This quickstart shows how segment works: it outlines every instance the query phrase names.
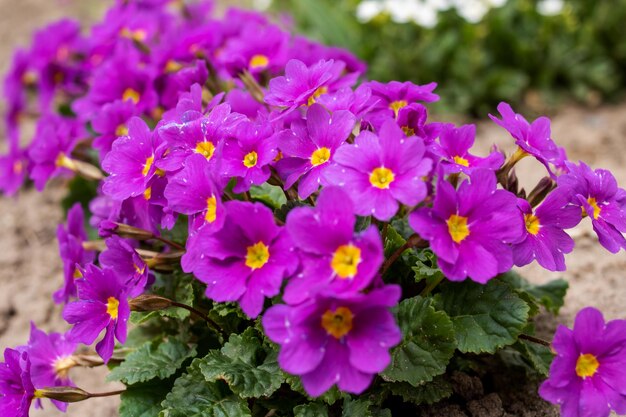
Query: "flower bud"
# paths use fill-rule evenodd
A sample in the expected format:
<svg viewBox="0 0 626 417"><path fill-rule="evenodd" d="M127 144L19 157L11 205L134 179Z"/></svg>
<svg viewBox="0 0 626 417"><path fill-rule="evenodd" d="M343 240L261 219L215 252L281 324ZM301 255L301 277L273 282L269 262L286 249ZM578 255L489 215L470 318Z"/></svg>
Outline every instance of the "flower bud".
<svg viewBox="0 0 626 417"><path fill-rule="evenodd" d="M166 298L154 295L141 295L133 299L129 300L130 311L144 312L157 311L163 310L172 306L172 301Z"/></svg>
<svg viewBox="0 0 626 417"><path fill-rule="evenodd" d="M35 390L35 398L46 398L59 401L61 402L70 403L82 401L90 398L92 395L79 388L66 386L60 387L51 387L39 389Z"/></svg>

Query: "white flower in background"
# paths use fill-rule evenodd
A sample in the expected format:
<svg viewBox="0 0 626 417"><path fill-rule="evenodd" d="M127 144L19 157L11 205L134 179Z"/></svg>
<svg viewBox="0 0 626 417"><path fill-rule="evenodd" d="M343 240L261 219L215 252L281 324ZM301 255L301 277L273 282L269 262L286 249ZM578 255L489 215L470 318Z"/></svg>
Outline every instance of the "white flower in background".
<svg viewBox="0 0 626 417"><path fill-rule="evenodd" d="M258 10L267 10L271 6L272 0L253 0L253 7Z"/></svg>
<svg viewBox="0 0 626 417"><path fill-rule="evenodd" d="M564 5L564 0L543 0L537 4L537 11L541 14L545 16L552 16L560 14L562 12Z"/></svg>
<svg viewBox="0 0 626 417"><path fill-rule="evenodd" d="M456 2L456 9L459 15L466 20L471 23L476 23L480 22L489 9L489 6L486 1L478 0L462 0Z"/></svg>
<svg viewBox="0 0 626 417"><path fill-rule="evenodd" d="M356 16L359 21L364 23L369 21L384 11L385 7L382 1L372 0L365 0L358 4L356 11Z"/></svg>

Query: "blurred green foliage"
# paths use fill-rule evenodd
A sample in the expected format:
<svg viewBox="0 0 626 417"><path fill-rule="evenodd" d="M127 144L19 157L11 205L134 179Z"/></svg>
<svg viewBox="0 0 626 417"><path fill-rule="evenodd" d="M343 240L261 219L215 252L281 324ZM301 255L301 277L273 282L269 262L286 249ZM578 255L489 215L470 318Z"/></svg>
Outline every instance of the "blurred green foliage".
<svg viewBox="0 0 626 417"><path fill-rule="evenodd" d="M382 81L409 80L418 83L437 81L442 99L435 110L481 116L493 111L499 101L507 101L516 107L526 106L533 110L543 110L554 105L562 98L572 98L587 104L595 104L602 100L613 100L623 94L626 84L626 0L567 0L561 14L547 17L536 12L538 0L509 0L503 7L491 9L479 24L468 23L453 10L441 12L437 26L431 29L411 23L401 24L392 22L388 15L382 14L367 23L358 22L355 15L358 0L274 0L273 8L293 15L297 30L326 43L347 48L369 64L369 78Z"/></svg>

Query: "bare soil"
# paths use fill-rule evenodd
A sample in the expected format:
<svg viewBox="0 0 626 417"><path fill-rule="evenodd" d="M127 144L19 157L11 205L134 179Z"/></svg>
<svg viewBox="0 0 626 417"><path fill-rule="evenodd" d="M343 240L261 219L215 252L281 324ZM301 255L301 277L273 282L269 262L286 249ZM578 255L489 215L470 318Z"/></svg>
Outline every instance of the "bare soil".
<svg viewBox="0 0 626 417"><path fill-rule="evenodd" d="M59 203L64 193L62 185L56 183L41 194L29 189L15 199L0 198L0 350L27 342L30 320L46 331L63 331L68 328L61 318L61 308L53 304L51 294L61 284L62 272L55 235L57 224L63 220ZM572 231L578 247L567 258L569 270L564 273L549 273L534 265L520 270L526 277L538 283L559 277L567 279L570 285L565 307L557 319L546 318L546 323L540 327L547 338L558 322L570 325L576 312L583 307L591 305L600 308L608 319L626 318L624 274L626 267L626 252L611 255L599 245L589 223L584 223ZM626 186L626 103L615 106L607 106L592 110L570 107L562 109L553 117L553 138L566 149L571 160L584 160L593 167L611 169L621 186ZM455 396L461 404L445 404L425 409L421 414L425 417L550 417L559 415L553 408L539 400L536 394L536 384L517 383L512 391L493 388L510 385L513 375L496 375L489 384L463 374L455 375ZM34 29L61 17L72 16L89 22L98 16L103 3L95 0L0 0L0 73L5 74L13 49L17 46L27 44ZM68 416L112 417L117 416L118 398L101 398L70 406ZM493 143L510 152L515 148L508 135L490 122L480 122L477 147L484 153ZM104 384L105 368L75 370L72 376L79 387L96 392L116 389L115 384ZM518 168L518 175L529 190L545 173L538 163L529 159L521 162ZM47 404L46 410L32 412L33 416L62 416Z"/></svg>

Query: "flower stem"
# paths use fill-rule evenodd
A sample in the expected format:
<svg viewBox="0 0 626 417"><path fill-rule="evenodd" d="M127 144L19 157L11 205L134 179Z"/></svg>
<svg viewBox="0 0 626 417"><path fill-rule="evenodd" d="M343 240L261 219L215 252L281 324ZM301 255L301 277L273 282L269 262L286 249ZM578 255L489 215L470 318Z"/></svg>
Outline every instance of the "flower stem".
<svg viewBox="0 0 626 417"><path fill-rule="evenodd" d="M185 251L185 247L182 245L178 243L165 238L161 236L154 235L154 238L171 247L173 247L182 251Z"/></svg>
<svg viewBox="0 0 626 417"><path fill-rule="evenodd" d="M437 279L430 283L424 288L420 294L421 297L424 297L431 293L433 289L435 289L443 280L445 278L443 274L440 274L440 275Z"/></svg>
<svg viewBox="0 0 626 417"><path fill-rule="evenodd" d="M402 253L408 249L416 247L427 247L428 242L423 240L419 235L413 233L406 242L406 243L396 250L384 263L381 270L381 275L384 275L391 266L402 254Z"/></svg>
<svg viewBox="0 0 626 417"><path fill-rule="evenodd" d="M172 301L171 304L172 306L182 308L189 311L199 317L206 321L211 328L215 331L219 333L223 336L226 341L228 335L221 327L206 314L188 305Z"/></svg>
<svg viewBox="0 0 626 417"><path fill-rule="evenodd" d="M105 397L118 395L122 394L127 390L117 390L119 391L115 391L100 393L91 393L89 394L90 398Z"/></svg>
<svg viewBox="0 0 626 417"><path fill-rule="evenodd" d="M550 348L551 347L551 343L545 340L532 336L524 334L520 334L518 338L521 339L545 346Z"/></svg>

